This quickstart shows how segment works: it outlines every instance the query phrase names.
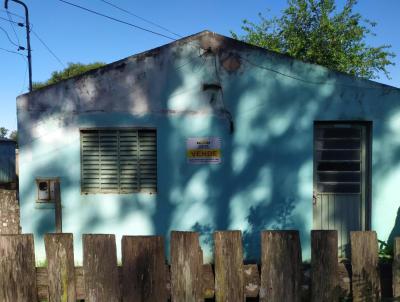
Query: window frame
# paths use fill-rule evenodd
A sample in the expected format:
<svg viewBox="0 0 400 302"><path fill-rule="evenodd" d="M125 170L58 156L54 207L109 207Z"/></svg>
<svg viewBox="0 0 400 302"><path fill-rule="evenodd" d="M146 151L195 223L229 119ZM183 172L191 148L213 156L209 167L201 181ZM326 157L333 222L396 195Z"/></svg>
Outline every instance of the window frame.
<svg viewBox="0 0 400 302"><path fill-rule="evenodd" d="M125 126L123 127L83 127L79 128L80 146L80 189L81 195L94 195L113 194L120 195L145 193L150 194L157 194L158 190L158 142L158 132L156 127L146 126ZM138 140L139 138L139 131L154 131L155 135L155 157L156 155L155 164L156 167L155 172L155 189L147 189L149 188L141 189L139 186L139 190L122 192L119 186L118 190L112 191L112 190L104 192L100 191L87 191L83 190L83 154L82 137L82 133L86 131L130 131L128 130L138 131ZM120 175L120 169L117 174ZM140 160L138 158L138 166ZM118 148L118 155L120 151ZM139 169L139 176L140 174L140 167ZM139 178L140 181L140 175Z"/></svg>

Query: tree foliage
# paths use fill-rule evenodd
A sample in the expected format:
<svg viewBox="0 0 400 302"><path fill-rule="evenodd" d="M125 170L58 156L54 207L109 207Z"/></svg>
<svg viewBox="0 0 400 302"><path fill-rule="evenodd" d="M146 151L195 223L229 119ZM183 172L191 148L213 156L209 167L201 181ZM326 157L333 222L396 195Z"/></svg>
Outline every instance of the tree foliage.
<svg viewBox="0 0 400 302"><path fill-rule="evenodd" d="M54 84L63 80L79 75L91 70L94 69L101 67L105 65L105 63L101 62L96 62L88 64L76 63L68 63L68 66L64 69L60 71L54 71L51 75L51 76L47 81L43 82L37 82L33 83L33 90L38 89L49 85Z"/></svg>
<svg viewBox="0 0 400 302"><path fill-rule="evenodd" d="M9 139L14 140L12 141L18 142L18 132L17 130L13 130L13 132L12 130L9 136Z"/></svg>
<svg viewBox="0 0 400 302"><path fill-rule="evenodd" d="M4 127L0 127L0 138L6 138L7 135L9 131L8 129Z"/></svg>
<svg viewBox="0 0 400 302"><path fill-rule="evenodd" d="M288 7L284 9L280 18L275 17L267 18L260 13L260 23L255 23L247 20L243 21L242 28L244 35L240 36L232 31L232 37L270 50L289 55L300 60L325 66L330 69L369 79L377 78L379 72L383 72L390 79L387 67L394 64L391 60L396 56L389 50L391 46L387 44L376 47L371 46L366 43L366 37L375 35L372 30L376 23L363 18L359 13L353 12L358 0L348 0L340 11L335 4L335 0L288 0Z"/></svg>
<svg viewBox="0 0 400 302"><path fill-rule="evenodd" d="M4 127L0 127L0 138L7 138L7 134L11 131L10 130ZM17 130L14 130L13 132L12 130L8 137L10 139L16 142L18 141L18 134Z"/></svg>

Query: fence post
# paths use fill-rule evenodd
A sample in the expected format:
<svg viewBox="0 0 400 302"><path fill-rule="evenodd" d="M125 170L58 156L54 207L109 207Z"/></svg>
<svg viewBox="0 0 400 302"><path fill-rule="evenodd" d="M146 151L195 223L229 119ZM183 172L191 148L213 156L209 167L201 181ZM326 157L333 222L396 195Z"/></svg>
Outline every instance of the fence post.
<svg viewBox="0 0 400 302"><path fill-rule="evenodd" d="M37 302L36 276L35 264L34 245L34 239L32 234L26 234L22 235L0 235L0 302Z"/></svg>
<svg viewBox="0 0 400 302"><path fill-rule="evenodd" d="M393 297L396 298L400 298L400 237L396 237L394 240L394 248L393 269Z"/></svg>
<svg viewBox="0 0 400 302"><path fill-rule="evenodd" d="M245 301L244 286L243 254L242 245L242 237L240 231L223 231L214 233L215 252L215 294L216 302L223 302L227 301L232 302L241 302Z"/></svg>
<svg viewBox="0 0 400 302"><path fill-rule="evenodd" d="M350 231L351 243L351 252L352 274L352 282L353 302L366 301L380 301L380 283L378 261L378 245L376 232L372 231Z"/></svg>
<svg viewBox="0 0 400 302"><path fill-rule="evenodd" d="M74 273L73 234L58 234L46 234L44 238L46 254L48 265L47 270L48 274L48 282L49 302L76 302L75 278Z"/></svg>
<svg viewBox="0 0 400 302"><path fill-rule="evenodd" d="M311 235L312 254L311 257L311 302L331 302L338 301L340 292L339 288L338 255L338 235L336 230L312 230Z"/></svg>
<svg viewBox="0 0 400 302"><path fill-rule="evenodd" d="M115 236L113 235L95 235L83 234L83 266L85 289L86 298L85 301L92 302L104 301L111 302L120 302L120 297L119 278L118 273L116 249Z"/></svg>
<svg viewBox="0 0 400 302"><path fill-rule="evenodd" d="M301 298L301 249L299 235L299 231L263 231L261 235L262 248L261 253L261 275L260 302L300 302Z"/></svg>
<svg viewBox="0 0 400 302"><path fill-rule="evenodd" d="M145 302L149 301L156 302L165 302L168 298L166 288L166 276L164 246L163 238L158 236L123 236L122 241L122 298L123 302L133 301L136 302Z"/></svg>
<svg viewBox="0 0 400 302"><path fill-rule="evenodd" d="M198 233L192 232L183 232L173 231L171 234L171 302L203 302L204 300L202 276L202 263L203 265L202 252L199 243L199 237Z"/></svg>

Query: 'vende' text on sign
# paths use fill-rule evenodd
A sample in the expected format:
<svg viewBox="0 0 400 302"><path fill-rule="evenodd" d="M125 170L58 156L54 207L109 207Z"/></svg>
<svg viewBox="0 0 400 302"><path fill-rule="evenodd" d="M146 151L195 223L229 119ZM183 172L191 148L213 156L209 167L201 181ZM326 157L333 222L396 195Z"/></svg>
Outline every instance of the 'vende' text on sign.
<svg viewBox="0 0 400 302"><path fill-rule="evenodd" d="M187 159L188 163L195 164L217 164L221 163L221 138L217 137L200 137L202 138L196 137L198 138L187 138Z"/></svg>

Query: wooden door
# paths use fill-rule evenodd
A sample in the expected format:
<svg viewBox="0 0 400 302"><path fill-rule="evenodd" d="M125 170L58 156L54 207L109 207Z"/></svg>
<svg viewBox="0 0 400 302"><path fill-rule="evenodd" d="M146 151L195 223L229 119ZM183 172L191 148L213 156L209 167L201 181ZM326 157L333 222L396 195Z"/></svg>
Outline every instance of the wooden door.
<svg viewBox="0 0 400 302"><path fill-rule="evenodd" d="M349 257L350 231L367 230L369 226L370 208L369 204L370 146L369 139L370 127L368 123L342 122L321 122L314 125L314 176L313 211L313 228L323 230L338 230L339 253L341 257Z"/></svg>

